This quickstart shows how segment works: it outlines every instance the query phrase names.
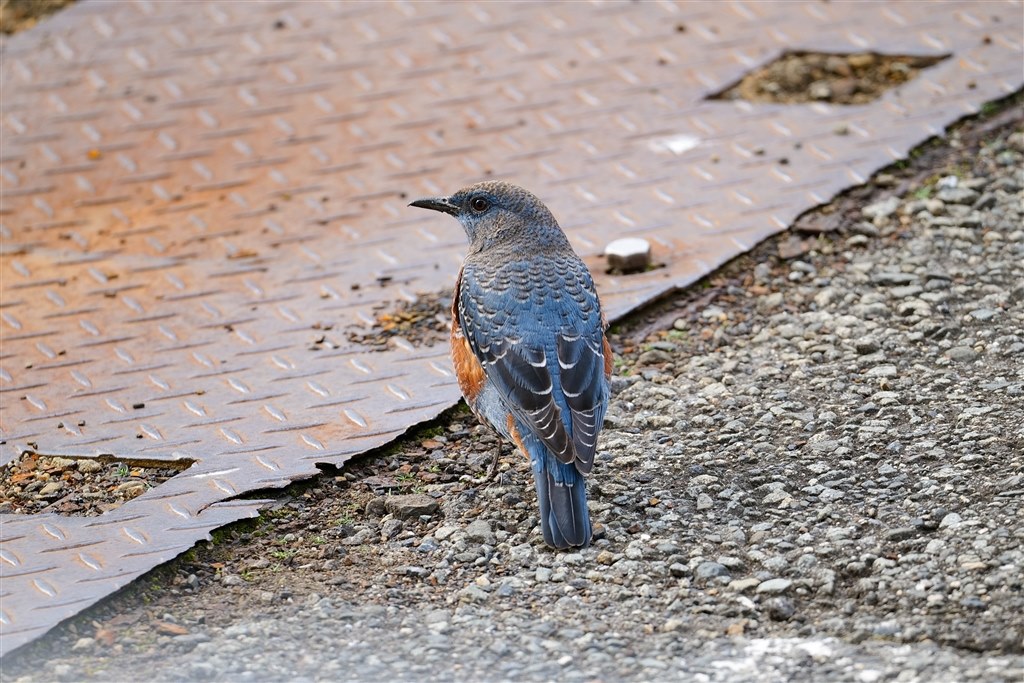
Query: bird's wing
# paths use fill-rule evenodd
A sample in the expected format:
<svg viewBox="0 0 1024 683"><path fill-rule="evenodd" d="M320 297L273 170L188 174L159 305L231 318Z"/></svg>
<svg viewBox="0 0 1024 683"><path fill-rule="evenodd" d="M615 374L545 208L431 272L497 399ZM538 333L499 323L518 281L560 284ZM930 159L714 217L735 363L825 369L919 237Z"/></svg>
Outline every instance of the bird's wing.
<svg viewBox="0 0 1024 683"><path fill-rule="evenodd" d="M608 389L605 372L605 341L598 317L597 329L574 332L560 331L556 339L561 388L570 416L577 468L584 473L588 473L593 465L598 433L601 428L607 403Z"/></svg>
<svg viewBox="0 0 1024 683"><path fill-rule="evenodd" d="M556 264L528 264L523 268L485 275L468 267L463 271L458 294L459 319L463 334L512 413L538 437L560 462L574 463L582 473L591 471L598 435L607 403L604 339L597 296L585 265L577 260L560 259Z"/></svg>

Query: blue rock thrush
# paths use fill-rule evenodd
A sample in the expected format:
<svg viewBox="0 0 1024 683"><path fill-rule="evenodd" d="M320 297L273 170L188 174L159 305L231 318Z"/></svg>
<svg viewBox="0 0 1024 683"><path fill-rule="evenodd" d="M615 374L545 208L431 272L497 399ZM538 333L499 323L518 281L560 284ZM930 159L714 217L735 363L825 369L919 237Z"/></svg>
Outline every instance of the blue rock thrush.
<svg viewBox="0 0 1024 683"><path fill-rule="evenodd" d="M455 215L469 236L470 248L457 280L453 299L451 341L453 360L461 390L474 413L522 451L532 464L544 541L557 549L588 545L592 535L584 478L592 469L599 432L608 403L612 354L604 333L604 322L592 277L547 207L527 190L502 182L484 182L463 189L451 196L416 200L410 205Z"/></svg>

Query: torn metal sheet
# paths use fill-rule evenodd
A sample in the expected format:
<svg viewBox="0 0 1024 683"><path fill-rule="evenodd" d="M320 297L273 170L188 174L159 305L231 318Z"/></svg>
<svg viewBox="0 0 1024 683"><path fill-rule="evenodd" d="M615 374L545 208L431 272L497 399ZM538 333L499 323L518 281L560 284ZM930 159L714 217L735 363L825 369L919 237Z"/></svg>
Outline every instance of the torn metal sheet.
<svg viewBox="0 0 1024 683"><path fill-rule="evenodd" d="M1021 87L1021 3L888 3L646 3L638 4L117 2L83 1L25 33L3 40L0 167L2 463L29 448L48 455L113 455L130 460L196 460L192 468L99 518L2 516L0 651L10 652L204 537L212 528L254 513L253 501L230 502L241 494L312 476L317 462L340 464L437 415L459 397L445 349L398 341L380 352L348 342L346 327L371 323L377 307L450 288L465 247L458 224L406 208L407 197L439 195L480 179L501 177L529 187L552 209L594 271L612 318L694 280L791 223L797 215L867 177L949 123ZM870 104L854 106L755 104L704 99L787 49L895 52L950 57ZM614 237L649 239L659 269L628 276L605 276L600 251ZM325 334L336 348L313 343Z"/></svg>

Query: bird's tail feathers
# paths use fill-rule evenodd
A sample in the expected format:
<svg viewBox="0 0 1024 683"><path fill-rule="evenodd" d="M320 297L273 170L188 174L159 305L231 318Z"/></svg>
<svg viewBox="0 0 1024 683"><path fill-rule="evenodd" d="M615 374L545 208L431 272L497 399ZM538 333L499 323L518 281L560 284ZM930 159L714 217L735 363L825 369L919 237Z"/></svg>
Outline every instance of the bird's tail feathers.
<svg viewBox="0 0 1024 683"><path fill-rule="evenodd" d="M592 530L587 502L584 476L578 472L573 464L560 463L549 453L545 457L534 459L534 477L538 499L542 532L546 544L559 549L588 546L592 535Z"/></svg>

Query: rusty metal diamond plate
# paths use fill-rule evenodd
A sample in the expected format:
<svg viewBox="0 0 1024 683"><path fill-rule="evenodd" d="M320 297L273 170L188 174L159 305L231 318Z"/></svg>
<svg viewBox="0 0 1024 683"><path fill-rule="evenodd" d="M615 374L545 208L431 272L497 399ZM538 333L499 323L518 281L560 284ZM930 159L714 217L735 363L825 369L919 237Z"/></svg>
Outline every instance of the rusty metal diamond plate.
<svg viewBox="0 0 1024 683"><path fill-rule="evenodd" d="M938 13L930 3L653 3L647 4L108 2L82 2L25 34L3 40L0 171L2 463L28 448L50 455L99 455L161 461L191 458L196 464L154 490L96 519L3 515L0 538L2 652L9 652L203 538L215 527L255 513L259 501L236 501L237 495L314 475L316 462L340 464L439 414L459 397L445 349L398 342L380 353L351 344L339 330L372 322L375 307L450 287L465 245L457 224L404 208L410 196L443 193L490 176L528 185L549 204L595 272L612 318L686 284L791 223L796 216L901 156L949 123L1021 87L1021 3L949 3ZM704 99L786 49L897 52L951 57L868 106L769 105ZM629 277L604 276L599 253L606 241L627 234L647 237L665 268ZM330 325L339 348L315 351L310 343Z"/></svg>

